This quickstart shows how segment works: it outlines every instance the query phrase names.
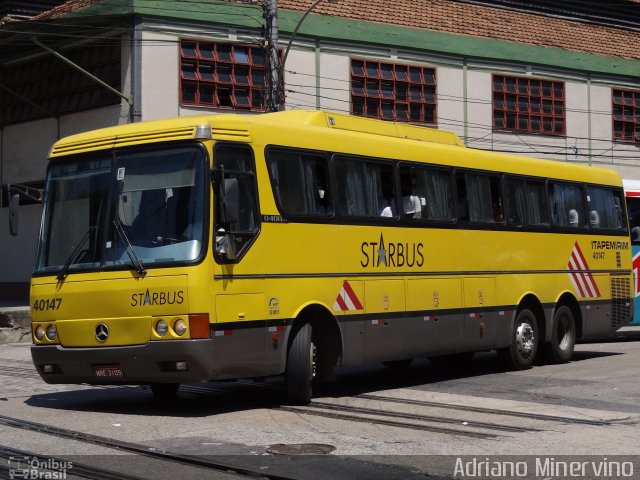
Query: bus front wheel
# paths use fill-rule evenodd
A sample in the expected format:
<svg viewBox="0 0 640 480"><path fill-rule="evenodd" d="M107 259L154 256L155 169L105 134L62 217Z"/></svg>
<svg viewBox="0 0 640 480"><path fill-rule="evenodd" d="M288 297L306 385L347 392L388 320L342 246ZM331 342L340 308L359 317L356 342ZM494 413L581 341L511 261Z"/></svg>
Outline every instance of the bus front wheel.
<svg viewBox="0 0 640 480"><path fill-rule="evenodd" d="M569 307L564 305L556 310L553 319L551 341L545 345L545 356L548 361L552 363L566 363L571 359L574 350L576 338L576 328L573 313Z"/></svg>
<svg viewBox="0 0 640 480"><path fill-rule="evenodd" d="M519 311L514 321L511 333L511 346L497 350L500 358L507 367L516 370L523 370L529 368L532 364L536 356L538 344L538 331L536 318L532 311L526 308Z"/></svg>
<svg viewBox="0 0 640 480"><path fill-rule="evenodd" d="M307 404L311 401L312 395L312 383L315 372L315 347L312 337L312 329L310 323L306 323L292 333L293 337L288 350L285 377L285 386L287 399L290 403L297 404Z"/></svg>

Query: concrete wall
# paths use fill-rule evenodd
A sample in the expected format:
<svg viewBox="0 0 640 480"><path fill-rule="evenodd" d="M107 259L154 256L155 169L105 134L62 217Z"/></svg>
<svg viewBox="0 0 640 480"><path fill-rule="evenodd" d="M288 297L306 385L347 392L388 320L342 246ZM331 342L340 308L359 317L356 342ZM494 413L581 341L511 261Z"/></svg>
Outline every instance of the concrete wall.
<svg viewBox="0 0 640 480"><path fill-rule="evenodd" d="M8 234L9 216L9 208L0 208L0 282L28 282L35 264L36 246L40 225L40 220L42 209L41 205L25 205L20 207L19 228L19 236L13 237Z"/></svg>

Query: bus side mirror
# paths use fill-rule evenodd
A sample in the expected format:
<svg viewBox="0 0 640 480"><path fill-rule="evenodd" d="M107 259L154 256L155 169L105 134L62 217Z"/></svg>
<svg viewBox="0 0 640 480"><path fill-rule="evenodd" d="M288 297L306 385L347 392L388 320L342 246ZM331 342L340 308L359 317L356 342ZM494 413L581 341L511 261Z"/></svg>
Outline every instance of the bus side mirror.
<svg viewBox="0 0 640 480"><path fill-rule="evenodd" d="M20 194L15 194L10 198L9 209L9 227L11 236L18 236L19 216L19 206Z"/></svg>
<svg viewBox="0 0 640 480"><path fill-rule="evenodd" d="M225 223L232 224L239 222L239 187L237 178L228 178L223 180L224 188L224 194L221 202L221 206L223 210L223 218Z"/></svg>
<svg viewBox="0 0 640 480"><path fill-rule="evenodd" d="M212 181L217 188L215 192L218 197L217 204L219 207L219 219L218 223L228 225L239 222L239 188L238 179L233 177L229 178L225 178L225 170L223 165L219 165L213 173Z"/></svg>

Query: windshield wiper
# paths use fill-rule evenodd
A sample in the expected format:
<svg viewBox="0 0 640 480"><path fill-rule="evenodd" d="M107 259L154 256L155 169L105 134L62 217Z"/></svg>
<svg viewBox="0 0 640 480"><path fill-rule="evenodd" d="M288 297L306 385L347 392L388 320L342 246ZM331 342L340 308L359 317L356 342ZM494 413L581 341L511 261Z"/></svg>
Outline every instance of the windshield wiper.
<svg viewBox="0 0 640 480"><path fill-rule="evenodd" d="M121 239L125 245L125 249L132 263L136 270L140 275L144 275L146 271L143 266L136 254L131 243L126 234L119 219L116 218L113 222L116 231Z"/></svg>
<svg viewBox="0 0 640 480"><path fill-rule="evenodd" d="M80 252L82 248L90 237L91 233L95 231L97 227L91 226L82 238L74 248L67 259L60 273L56 277L58 281L63 281L68 274L71 265L74 261Z"/></svg>

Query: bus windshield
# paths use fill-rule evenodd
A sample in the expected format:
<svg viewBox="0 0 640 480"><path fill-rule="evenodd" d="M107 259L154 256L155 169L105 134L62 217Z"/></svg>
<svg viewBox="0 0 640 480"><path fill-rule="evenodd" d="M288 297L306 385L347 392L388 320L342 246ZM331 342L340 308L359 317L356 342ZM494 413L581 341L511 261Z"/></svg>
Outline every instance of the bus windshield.
<svg viewBox="0 0 640 480"><path fill-rule="evenodd" d="M195 145L178 147L109 153L98 156L79 156L54 162L48 171L43 221L36 264L36 273L63 273L101 269L130 268L141 270L141 265L147 267L170 263L195 261L201 256L204 242L205 189L205 153Z"/></svg>

